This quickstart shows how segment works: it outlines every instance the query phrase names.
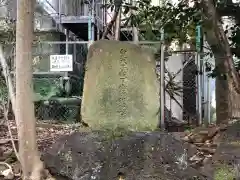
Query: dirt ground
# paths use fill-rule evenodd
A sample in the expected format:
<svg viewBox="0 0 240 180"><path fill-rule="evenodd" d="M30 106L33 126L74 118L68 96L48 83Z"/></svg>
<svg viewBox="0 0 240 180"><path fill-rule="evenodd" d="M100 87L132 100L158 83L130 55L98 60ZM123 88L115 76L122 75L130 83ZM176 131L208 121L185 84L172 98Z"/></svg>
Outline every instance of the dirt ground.
<svg viewBox="0 0 240 180"><path fill-rule="evenodd" d="M204 128L200 127L185 132L173 133L176 139L183 140L183 142L190 144L193 148L197 149L197 152L190 160L195 168L199 169L203 167L210 162L220 142L222 132L226 131L226 125L222 126L212 126ZM37 133L37 142L40 153L42 153L50 146L59 138L64 135L67 135L81 130L88 130L80 124L69 124L57 123L53 121L49 120L47 121L38 121L36 129ZM7 166L10 165L12 169L14 176L7 179L20 179L20 165L16 158L12 144L8 126L7 122L0 124L0 180L4 175L1 173L10 167ZM18 149L17 139L18 141L17 133L17 129L16 124L14 120L9 120L9 124L12 135L16 148Z"/></svg>
<svg viewBox="0 0 240 180"><path fill-rule="evenodd" d="M55 140L63 135L67 135L79 129L80 126L77 124L58 124L52 121L39 121L36 128L37 130L37 142L40 153L43 153L51 144L55 142ZM1 172L7 169L5 168L9 168L5 163L6 163L12 167L13 172L15 176L14 178L8 178L11 179L19 179L21 178L17 176L20 175L20 167L19 163L16 158L12 144L10 135L7 123L6 122L0 125L0 173ZM9 120L9 123L12 135L16 147L18 150L18 146L17 141L18 140L17 133L17 129L16 124L14 120ZM0 178L1 180L1 176L0 174Z"/></svg>

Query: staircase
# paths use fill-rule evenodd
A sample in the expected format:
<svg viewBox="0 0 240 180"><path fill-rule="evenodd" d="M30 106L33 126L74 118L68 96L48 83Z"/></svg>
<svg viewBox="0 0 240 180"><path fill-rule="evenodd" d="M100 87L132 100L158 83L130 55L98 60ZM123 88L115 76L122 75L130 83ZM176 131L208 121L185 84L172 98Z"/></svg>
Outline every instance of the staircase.
<svg viewBox="0 0 240 180"><path fill-rule="evenodd" d="M63 4L56 9L51 3L49 0L38 0L37 3L46 11L56 24L57 26L57 30L64 33L65 29L69 30L73 35L80 39L85 41L92 40L96 40L98 35L98 32L102 33L105 25L104 14L104 10L100 8L101 3L94 4L94 0L86 2L82 2L78 0L74 0L79 2L80 2L79 7L74 7L79 12L71 13L65 13L66 9L62 9ZM62 3L62 0L59 0L59 3ZM90 7L93 6L94 8Z"/></svg>

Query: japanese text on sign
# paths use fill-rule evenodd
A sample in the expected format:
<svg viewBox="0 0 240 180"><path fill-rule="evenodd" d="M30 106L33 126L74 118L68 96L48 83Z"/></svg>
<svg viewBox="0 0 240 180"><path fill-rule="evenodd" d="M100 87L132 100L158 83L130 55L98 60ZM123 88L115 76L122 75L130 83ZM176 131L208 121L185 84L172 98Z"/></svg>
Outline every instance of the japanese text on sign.
<svg viewBox="0 0 240 180"><path fill-rule="evenodd" d="M72 71L73 69L73 59L72 55L50 55L50 71Z"/></svg>

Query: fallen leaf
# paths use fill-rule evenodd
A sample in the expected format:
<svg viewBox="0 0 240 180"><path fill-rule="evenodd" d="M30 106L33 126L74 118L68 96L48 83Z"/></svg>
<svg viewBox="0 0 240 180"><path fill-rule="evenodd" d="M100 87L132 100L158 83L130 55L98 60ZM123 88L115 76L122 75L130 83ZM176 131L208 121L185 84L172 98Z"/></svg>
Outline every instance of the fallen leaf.
<svg viewBox="0 0 240 180"><path fill-rule="evenodd" d="M2 176L4 176L4 178L9 180L14 178L14 175L11 169L5 169L7 170L3 170L1 173Z"/></svg>
<svg viewBox="0 0 240 180"><path fill-rule="evenodd" d="M10 140L8 139L0 139L0 145L8 143Z"/></svg>

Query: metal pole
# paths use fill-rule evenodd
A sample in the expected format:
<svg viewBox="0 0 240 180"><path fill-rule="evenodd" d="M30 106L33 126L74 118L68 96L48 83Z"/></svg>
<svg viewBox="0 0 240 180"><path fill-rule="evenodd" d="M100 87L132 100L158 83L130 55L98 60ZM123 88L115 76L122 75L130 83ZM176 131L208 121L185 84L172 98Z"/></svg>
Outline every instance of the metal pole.
<svg viewBox="0 0 240 180"><path fill-rule="evenodd" d="M197 115L198 125L202 125L202 100L201 93L202 95L201 90L201 78L199 73L201 69L200 68L200 57L198 52L196 52L195 57L196 64L197 68L197 73L198 71L196 79L197 85L196 91L198 92L196 94L197 98L196 96L197 108Z"/></svg>
<svg viewBox="0 0 240 180"><path fill-rule="evenodd" d="M164 52L164 29L162 26L160 30L161 34L161 49L160 66L160 126L163 131L165 130L165 69ZM160 7L164 6L163 5L163 1L160 1Z"/></svg>
<svg viewBox="0 0 240 180"><path fill-rule="evenodd" d="M205 82L204 80L205 84L205 91L204 95L205 101L205 105L204 114L205 124L208 125L211 123L211 102L210 85L210 81L209 72L206 72L206 68L204 65L204 72ZM203 36L203 41L204 47L207 46L206 39L204 35ZM209 51L205 48L203 48L203 52L205 53ZM207 62L206 56L204 56L204 62Z"/></svg>
<svg viewBox="0 0 240 180"><path fill-rule="evenodd" d="M107 9L105 5L107 4L106 0L104 0L104 4L103 13L104 18L103 23L103 28L105 28L107 24L107 13L108 15Z"/></svg>
<svg viewBox="0 0 240 180"><path fill-rule="evenodd" d="M196 88L197 92L196 96L197 108L197 115L198 125L202 125L202 85L202 79L200 73L201 71L202 73L202 66L201 61L200 52L202 52L202 30L201 25L197 25L196 28L196 49L195 60L197 68L197 73L196 80L197 84Z"/></svg>
<svg viewBox="0 0 240 180"><path fill-rule="evenodd" d="M69 31L66 29L65 29L66 41L67 42L69 41ZM68 54L69 48L69 44L67 43L66 42L66 56Z"/></svg>
<svg viewBox="0 0 240 180"><path fill-rule="evenodd" d="M133 33L133 39L134 43L138 44L139 42L139 38L138 34L139 34L137 27L133 27L132 29Z"/></svg>
<svg viewBox="0 0 240 180"><path fill-rule="evenodd" d="M65 29L66 42L70 41L69 40L69 30ZM67 42L65 46L66 49L65 53L66 51L66 55L70 54L69 53L69 45ZM65 74L65 77L68 77L68 72L63 73Z"/></svg>
<svg viewBox="0 0 240 180"><path fill-rule="evenodd" d="M160 109L161 107L160 116L160 126L162 130L165 130L165 121L164 123L165 117L165 69L164 52L164 29L161 29L161 52L160 69Z"/></svg>
<svg viewBox="0 0 240 180"><path fill-rule="evenodd" d="M121 29L120 31L121 27L121 15L122 11L120 6L119 12L115 23L115 40L120 40L120 33Z"/></svg>
<svg viewBox="0 0 240 180"><path fill-rule="evenodd" d="M95 14L96 7L95 0L92 0L92 4L91 13L92 20L91 24L92 28L91 31L92 35L92 39L90 40L94 41L95 39L95 30L96 16L96 12Z"/></svg>
<svg viewBox="0 0 240 180"><path fill-rule="evenodd" d="M59 14L58 12L59 17L59 21L61 25L61 20L62 10L61 6L62 8L62 0L59 0L58 8L60 8L58 10Z"/></svg>
<svg viewBox="0 0 240 180"><path fill-rule="evenodd" d="M88 41L92 41L92 20L91 5L89 1L88 14ZM87 47L89 47L91 43L87 45L89 46Z"/></svg>
<svg viewBox="0 0 240 180"><path fill-rule="evenodd" d="M211 104L210 99L210 77L207 77L206 90L207 90L206 97L207 95L206 100L206 113L207 123L210 124L211 122L211 118L210 115L211 117L210 110L211 112L210 108L211 106L210 102Z"/></svg>
<svg viewBox="0 0 240 180"><path fill-rule="evenodd" d="M102 0L99 2L95 2L95 10L96 8L95 13L95 18L96 32L96 38L94 39L99 40L100 38L100 31L99 18L101 22L103 19L102 14L103 16L102 9L98 9L100 8L100 3L101 1L103 5L103 1Z"/></svg>
<svg viewBox="0 0 240 180"><path fill-rule="evenodd" d="M40 45L41 44L59 44L57 45L62 44L86 44L89 42L85 41L64 41L66 42L62 41L41 41ZM158 44L159 46L159 40L158 42L156 41L139 41L139 44L144 45L154 44ZM122 41L124 42L133 43L132 41Z"/></svg>
<svg viewBox="0 0 240 180"><path fill-rule="evenodd" d="M203 106L204 112L203 116L204 118L204 122L205 126L208 126L209 122L208 115L208 100L209 102L208 96L209 82L209 78L207 76L208 73L206 72L206 68L204 63L205 61L204 57L202 60L203 65L202 70L203 68L202 87L202 91L204 102Z"/></svg>
<svg viewBox="0 0 240 180"><path fill-rule="evenodd" d="M73 58L74 62L77 62L77 56L76 53L77 55L76 51L77 52L76 48L77 50L76 45L77 44L73 44L73 53L74 57Z"/></svg>
<svg viewBox="0 0 240 180"><path fill-rule="evenodd" d="M98 26L97 29L97 40L100 40L100 30Z"/></svg>
<svg viewBox="0 0 240 180"><path fill-rule="evenodd" d="M201 98L202 110L205 110L200 112L204 113L202 115L204 125L208 126L207 113L207 97L206 99L207 95L206 96L207 92L207 81L205 68L204 59L204 58L201 54L200 57L200 70L202 73L201 75L200 73L201 83Z"/></svg>
<svg viewBox="0 0 240 180"><path fill-rule="evenodd" d="M137 44L139 43L139 33L137 28L138 27L132 26L132 32L133 38L133 42ZM133 0L132 1L132 5L135 6L136 4L137 3ZM133 11L132 9L131 12L134 16L135 12L134 9Z"/></svg>

